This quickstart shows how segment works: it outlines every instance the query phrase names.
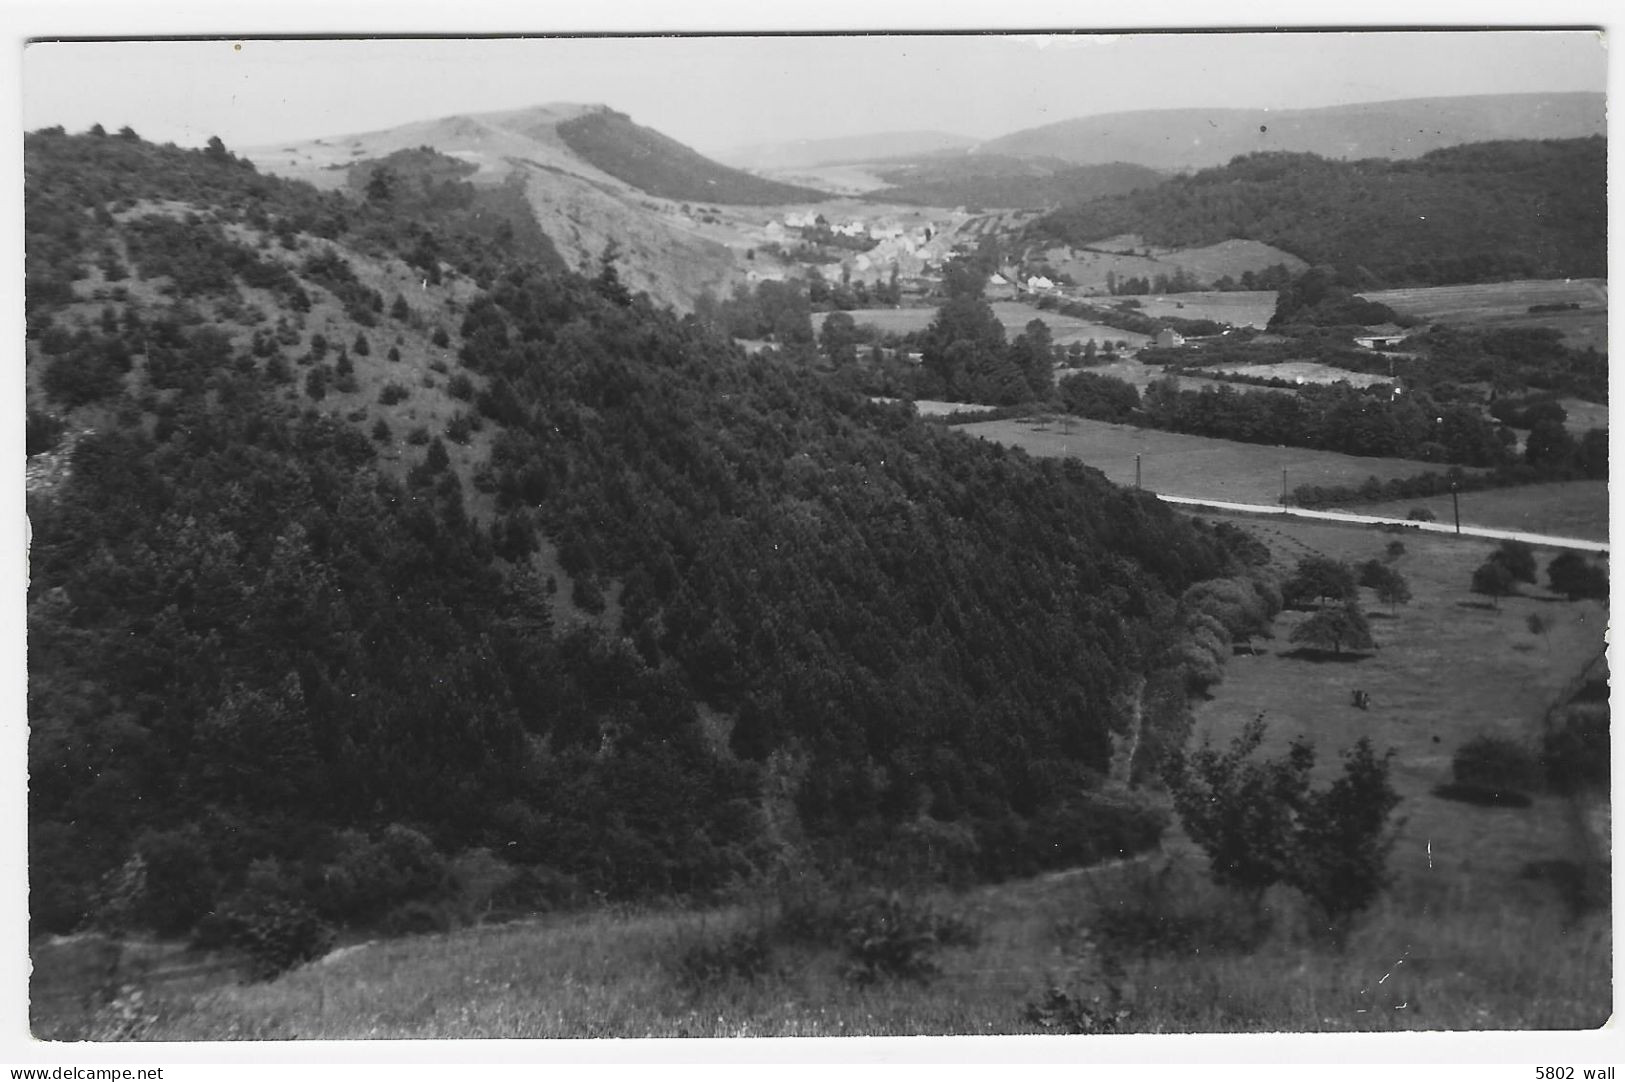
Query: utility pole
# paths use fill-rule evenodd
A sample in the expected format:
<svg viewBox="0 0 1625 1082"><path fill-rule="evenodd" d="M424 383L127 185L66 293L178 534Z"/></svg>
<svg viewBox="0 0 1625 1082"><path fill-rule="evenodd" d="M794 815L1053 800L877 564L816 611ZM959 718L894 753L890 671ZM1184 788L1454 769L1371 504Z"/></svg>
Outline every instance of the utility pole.
<svg viewBox="0 0 1625 1082"><path fill-rule="evenodd" d="M1136 480L1135 485L1136 489L1140 489L1142 476L1141 469L1141 454L1137 452L1135 457L1136 473Z"/></svg>
<svg viewBox="0 0 1625 1082"><path fill-rule="evenodd" d="M1458 487L1457 483L1452 480L1451 489L1455 527L1455 534L1460 535L1460 525Z"/></svg>
<svg viewBox="0 0 1625 1082"><path fill-rule="evenodd" d="M1283 467L1282 471L1281 490L1280 502L1284 507L1287 502L1287 469Z"/></svg>

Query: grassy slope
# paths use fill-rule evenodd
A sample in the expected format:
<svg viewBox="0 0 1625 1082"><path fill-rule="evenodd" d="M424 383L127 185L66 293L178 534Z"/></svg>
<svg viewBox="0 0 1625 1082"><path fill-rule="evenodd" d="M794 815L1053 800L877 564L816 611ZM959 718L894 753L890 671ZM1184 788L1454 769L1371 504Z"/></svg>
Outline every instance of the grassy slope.
<svg viewBox="0 0 1625 1082"><path fill-rule="evenodd" d="M1608 483L1604 481L1576 481L1473 492L1460 496L1461 520L1464 524L1598 540L1609 539ZM1453 514L1451 496L1445 495L1419 499L1348 505L1345 509L1360 514L1405 516L1411 508L1421 507L1430 511L1438 522L1451 522Z"/></svg>
<svg viewBox="0 0 1625 1082"><path fill-rule="evenodd" d="M1568 346L1579 349L1590 347L1607 352L1607 282L1602 279L1547 279L1378 291L1361 294L1368 299L1388 305L1399 313L1431 321L1482 329L1497 329L1507 327L1548 327L1562 332ZM1543 313L1529 313L1530 305L1577 303L1577 310Z"/></svg>
<svg viewBox="0 0 1625 1082"><path fill-rule="evenodd" d="M569 147L588 163L621 180L658 197L729 204L761 205L792 202L817 202L827 198L827 193L766 180L716 163L657 131L637 125L624 115L603 110L559 123L556 130Z"/></svg>
<svg viewBox="0 0 1625 1082"><path fill-rule="evenodd" d="M1605 915L1570 923L1552 887L1518 876L1525 863L1568 856L1574 847L1560 800L1541 794L1528 810L1483 809L1437 800L1427 792L1446 777L1453 748L1480 732L1530 738L1549 700L1600 644L1604 612L1599 605L1509 598L1499 613L1467 606L1466 579L1488 547L1451 538L1409 537L1399 565L1417 596L1392 619L1375 620L1382 650L1355 664L1318 665L1280 655L1295 614L1284 615L1260 656L1238 658L1198 714L1198 730L1225 740L1260 710L1267 711L1273 749L1300 730L1313 735L1325 764L1362 733L1398 750L1394 782L1404 797L1392 890L1358 927L1345 954L1332 954L1308 936L1297 897L1279 889L1266 897L1277 927L1257 953L1125 958L1131 1029L1151 1032L1566 1028L1598 1026L1608 1013L1611 944ZM784 954L777 972L753 983L725 982L695 992L676 979L675 964L685 950L750 924L749 909L587 913L364 946L259 986L220 985L204 993L156 999L147 1039L844 1035L1032 1032L1021 1008L1065 968L1056 923L1085 915L1135 868L1045 877L937 899L980 923L981 944L942 954L943 975L929 984L856 988L841 979L831 951ZM1311 550L1358 560L1380 553L1389 535L1356 528L1272 523L1260 531L1284 567ZM1176 832L1149 865L1167 867L1187 907L1223 904L1201 881L1202 860ZM1549 646L1524 630L1524 615L1535 610L1555 619ZM1358 685L1374 696L1369 713L1349 708L1347 687Z"/></svg>
<svg viewBox="0 0 1625 1082"><path fill-rule="evenodd" d="M1282 468L1288 471L1288 490L1304 484L1327 485L1359 483L1369 476L1404 477L1438 467L1426 463L1402 460L1367 458L1293 448L1250 444L1074 418L1049 422L1010 420L972 423L960 427L966 433L1021 447L1033 455L1077 457L1122 485L1135 483L1135 454L1141 454L1142 486L1158 493L1239 502L1275 504L1280 500Z"/></svg>

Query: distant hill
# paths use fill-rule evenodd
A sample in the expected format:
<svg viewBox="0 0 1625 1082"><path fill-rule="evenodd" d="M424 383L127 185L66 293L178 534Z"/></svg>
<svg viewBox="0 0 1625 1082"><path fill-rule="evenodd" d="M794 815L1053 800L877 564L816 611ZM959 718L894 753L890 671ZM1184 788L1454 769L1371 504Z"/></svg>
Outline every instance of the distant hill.
<svg viewBox="0 0 1625 1082"><path fill-rule="evenodd" d="M873 201L950 207L961 206L1012 208L1049 207L1153 187L1165 179L1162 174L1142 166L1120 163L1080 166L1053 159L1029 159L989 155L956 155L877 170L892 186L865 193L865 197Z"/></svg>
<svg viewBox="0 0 1625 1082"><path fill-rule="evenodd" d="M521 198L566 265L593 265L612 240L625 257L620 273L626 285L668 303L687 305L704 290L726 292L742 275L737 257L684 201L710 204L823 201L824 193L763 180L715 163L599 104L557 103L509 111L438 118L384 130L246 150L241 153L263 170L329 190L353 187L374 162L426 147L466 165L466 181L478 189L497 188Z"/></svg>
<svg viewBox="0 0 1625 1082"><path fill-rule="evenodd" d="M756 170L798 169L822 165L835 165L911 158L969 150L977 141L968 137L936 131L903 131L824 139L758 144L732 148L717 155L718 160L742 168Z"/></svg>
<svg viewBox="0 0 1625 1082"><path fill-rule="evenodd" d="M1581 137L1606 133L1606 98L1601 93L1551 93L1413 99L1310 109L1186 109L1134 111L1083 117L1020 131L980 144L972 154L1062 159L1075 164L1130 162L1159 169L1190 169L1221 164L1240 154L1275 151L1307 152L1330 158L1413 158L1443 147L1491 140Z"/></svg>
<svg viewBox="0 0 1625 1082"><path fill-rule="evenodd" d="M1311 263L1330 263L1352 270L1372 288L1476 282L1508 278L1599 277L1606 276L1606 143L1600 136L1585 139L1482 143L1433 151L1413 161L1338 162L1307 154L1258 153L1146 190L1094 200L1048 214L1029 226L1033 240L1082 246L1120 234L1140 234L1151 244L1172 247L1202 246L1233 238L1256 240L1284 249Z"/></svg>
<svg viewBox="0 0 1625 1082"><path fill-rule="evenodd" d="M737 205L759 205L826 200L827 193L771 181L717 163L653 129L636 124L625 114L606 109L590 112L556 125L560 136L583 160L650 194L670 199L710 201Z"/></svg>

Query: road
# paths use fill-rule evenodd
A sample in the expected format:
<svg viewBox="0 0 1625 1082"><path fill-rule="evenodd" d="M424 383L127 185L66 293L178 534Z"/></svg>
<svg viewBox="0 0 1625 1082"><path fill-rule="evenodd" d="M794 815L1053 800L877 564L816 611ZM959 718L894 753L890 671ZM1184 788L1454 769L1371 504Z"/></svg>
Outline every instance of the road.
<svg viewBox="0 0 1625 1082"><path fill-rule="evenodd" d="M1434 522L1418 522L1395 518L1359 515L1346 512L1313 510L1295 507L1234 503L1186 497L1157 494L1159 500L1178 505L1254 514L1301 518L1371 526L1394 525L1421 531L1469 536L1494 540L1514 540L1534 545L1608 554L1609 543L1590 540L1464 525L1457 529L1453 524Z"/></svg>

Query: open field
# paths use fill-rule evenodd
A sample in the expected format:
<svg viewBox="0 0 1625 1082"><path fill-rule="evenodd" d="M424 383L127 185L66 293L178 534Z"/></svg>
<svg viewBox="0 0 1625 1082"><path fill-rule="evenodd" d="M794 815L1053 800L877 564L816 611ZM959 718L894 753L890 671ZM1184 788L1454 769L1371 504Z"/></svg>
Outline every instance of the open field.
<svg viewBox="0 0 1625 1082"><path fill-rule="evenodd" d="M1574 398L1560 399L1560 403L1568 414L1566 426L1573 434L1580 435L1592 428L1609 429L1609 409L1607 405L1589 402Z"/></svg>
<svg viewBox="0 0 1625 1082"><path fill-rule="evenodd" d="M1237 280L1247 271L1257 272L1279 263L1295 274L1308 265L1297 256L1258 241L1234 239L1196 248L1171 249L1148 246L1140 236L1124 235L1093 242L1086 248L1053 248L1047 256L1057 271L1069 275L1080 289L1099 292L1106 290L1108 272L1117 278L1171 276L1181 268L1205 285L1227 275Z"/></svg>
<svg viewBox="0 0 1625 1082"><path fill-rule="evenodd" d="M1459 745L1481 733L1532 740L1544 712L1601 646L1607 610L1599 603L1555 601L1538 592L1504 600L1499 611L1477 606L1466 581L1492 545L1452 538L1408 535L1396 566L1411 584L1416 599L1373 624L1381 649L1355 662L1319 663L1288 656L1287 636L1302 614L1284 613L1258 655L1235 657L1209 699L1196 707L1196 737L1226 741L1261 711L1269 727L1264 754L1276 754L1299 733L1314 740L1324 781L1342 750L1362 735L1395 752L1392 781L1400 794L1390 890L1358 922L1345 952L1333 952L1314 936L1300 898L1279 887L1263 897L1268 929L1258 947L1120 953L1124 1031L1148 1032L1570 1029L1600 1026L1610 1014L1611 939L1607 911L1571 916L1552 882L1523 874L1532 864L1580 857L1568 808L1557 796L1538 792L1527 809L1477 808L1432 797ZM1063 926L1148 886L1163 891L1161 904L1211 915L1237 903L1204 881L1205 861L1176 826L1159 852L1134 862L954 892L931 891L928 901L979 929L975 944L941 950L933 980L858 985L842 977L840 955L826 944L779 945L756 975L684 981L684 955L762 925L773 909L767 896L705 911L608 909L353 946L266 984L154 989L126 1037L148 1040L904 1035L1042 1032L1023 1012L1048 987L1079 979L1100 981L1100 969L1067 961ZM1380 555L1392 535L1361 528L1237 519L1266 542L1283 571L1309 552L1357 561ZM1524 618L1536 611L1553 622L1547 638L1528 633ZM1354 686L1373 697L1367 712L1348 705Z"/></svg>
<svg viewBox="0 0 1625 1082"><path fill-rule="evenodd" d="M1591 347L1607 352L1607 282L1602 279L1565 279L1561 280L1533 280L1378 291L1361 294L1368 299L1388 305L1398 313L1436 322L1474 327L1533 326L1554 328L1562 332L1569 345L1578 348ZM1531 305L1577 303L1580 309L1551 313L1530 313Z"/></svg>
<svg viewBox="0 0 1625 1082"><path fill-rule="evenodd" d="M1300 384L1330 384L1344 381L1355 387L1366 387L1389 382L1386 377L1344 369L1315 362L1301 361L1291 361L1278 364L1231 364L1217 365L1205 370L1262 379L1279 379Z"/></svg>
<svg viewBox="0 0 1625 1082"><path fill-rule="evenodd" d="M1264 328L1274 314L1278 294L1274 291L1233 291L1143 295L1134 297L1112 297L1111 302L1133 299L1140 302L1140 313L1152 318L1207 319L1240 327ZM1107 298L1099 298L1100 303L1105 303Z"/></svg>
<svg viewBox="0 0 1625 1082"><path fill-rule="evenodd" d="M1001 301L991 305L1010 339L1023 331L1027 323L1036 318L1049 325L1054 343L1062 345L1093 339L1100 343L1106 340L1127 342L1130 347L1138 347L1149 341L1148 336L1049 312L1044 312L1019 302ZM925 329L936 317L937 307L858 309L848 313L858 325L873 325L883 333L904 334ZM812 317L815 332L820 330L829 313L814 313Z"/></svg>
<svg viewBox="0 0 1625 1082"><path fill-rule="evenodd" d="M1233 502L1277 504L1282 493L1282 469L1287 470L1287 491L1305 483L1324 486L1360 483L1373 474L1383 480L1437 469L1438 465L1406 460L1367 458L1296 448L1249 444L1080 419L1057 417L1046 422L1024 419L977 422L958 426L962 432L1022 448L1033 455L1074 457L1104 472L1115 483L1132 485L1135 480L1135 455L1141 455L1142 487L1160 493Z"/></svg>
<svg viewBox="0 0 1625 1082"><path fill-rule="evenodd" d="M1495 489L1459 494L1462 524L1605 541L1609 539L1608 484L1604 481L1576 481ZM1420 507L1429 510L1439 522L1452 522L1452 497L1443 495L1418 499L1347 505L1337 509L1363 514L1405 517L1411 508Z"/></svg>

